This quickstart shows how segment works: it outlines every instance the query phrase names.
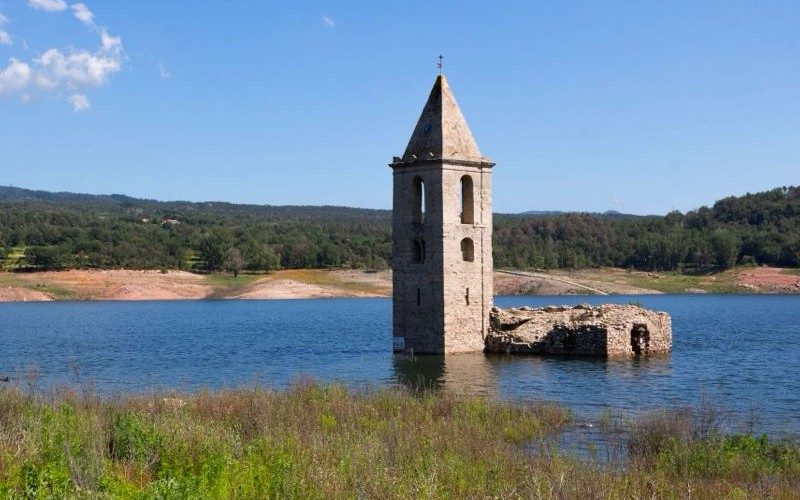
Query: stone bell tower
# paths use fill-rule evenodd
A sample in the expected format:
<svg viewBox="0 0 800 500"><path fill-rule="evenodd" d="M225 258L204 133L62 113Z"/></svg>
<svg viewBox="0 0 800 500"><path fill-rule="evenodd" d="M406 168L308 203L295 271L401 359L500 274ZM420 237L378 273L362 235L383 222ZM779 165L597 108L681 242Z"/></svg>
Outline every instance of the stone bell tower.
<svg viewBox="0 0 800 500"><path fill-rule="evenodd" d="M394 158L390 166L393 170L393 328L395 352L431 353L452 353L482 351L489 324L489 315L493 300L493 286L491 184L492 161L481 154L444 76L440 74L436 80L403 156Z"/></svg>

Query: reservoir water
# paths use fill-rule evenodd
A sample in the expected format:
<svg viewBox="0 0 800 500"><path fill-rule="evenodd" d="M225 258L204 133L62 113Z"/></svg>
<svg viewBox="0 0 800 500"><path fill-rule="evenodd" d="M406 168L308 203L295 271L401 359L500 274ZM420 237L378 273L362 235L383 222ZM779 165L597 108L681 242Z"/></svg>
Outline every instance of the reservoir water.
<svg viewBox="0 0 800 500"><path fill-rule="evenodd" d="M159 389L193 390L201 387L216 388L255 383L282 388L301 377L343 382L351 386L409 384L526 401L551 401L571 407L577 414L592 417L607 409L632 414L661 407L694 406L706 396L739 418L757 414L759 430L774 433L800 433L800 296L766 295L657 295L639 296L497 297L496 305L506 306L618 302L637 302L646 307L669 312L673 319L673 353L663 358L610 360L472 355L406 358L391 354L391 301L387 299L323 299L317 300L0 303L0 376L24 386L34 381L40 387L91 382L102 393Z"/></svg>

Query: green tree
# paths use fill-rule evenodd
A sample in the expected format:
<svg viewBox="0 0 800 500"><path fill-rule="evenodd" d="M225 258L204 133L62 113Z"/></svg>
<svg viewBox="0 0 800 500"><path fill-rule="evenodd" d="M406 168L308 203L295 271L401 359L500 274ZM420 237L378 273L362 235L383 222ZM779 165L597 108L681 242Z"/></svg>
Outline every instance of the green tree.
<svg viewBox="0 0 800 500"><path fill-rule="evenodd" d="M214 227L202 237L199 247L199 253L205 270L210 271L218 271L222 269L232 246L232 237L229 231L224 228Z"/></svg>
<svg viewBox="0 0 800 500"><path fill-rule="evenodd" d="M741 246L741 240L739 236L728 230L721 229L714 232L710 239L711 248L715 258L715 264L725 269L731 268L736 264Z"/></svg>
<svg viewBox="0 0 800 500"><path fill-rule="evenodd" d="M58 247L52 247L36 246L34 247L28 247L25 252L25 258L28 264L41 270L54 270L64 268L67 264L67 254L64 248Z"/></svg>
<svg viewBox="0 0 800 500"><path fill-rule="evenodd" d="M262 244L254 244L250 246L246 255L246 269L253 272L258 271L263 271L266 273L278 269L280 265L280 257L270 245Z"/></svg>
<svg viewBox="0 0 800 500"><path fill-rule="evenodd" d="M238 277L239 272L241 271L244 265L244 259L239 249L233 246L229 251L227 256L225 260L225 269L230 272L235 276L233 277Z"/></svg>

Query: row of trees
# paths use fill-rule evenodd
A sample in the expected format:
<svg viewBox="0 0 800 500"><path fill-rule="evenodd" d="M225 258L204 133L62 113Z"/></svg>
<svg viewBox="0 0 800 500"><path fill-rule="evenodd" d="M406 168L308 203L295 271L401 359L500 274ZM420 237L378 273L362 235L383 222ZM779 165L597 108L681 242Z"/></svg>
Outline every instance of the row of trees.
<svg viewBox="0 0 800 500"><path fill-rule="evenodd" d="M36 269L93 268L182 269L209 271L227 270L237 274L241 271L261 272L279 268L323 268L330 267L387 268L391 251L390 212L352 209L341 207L275 207L236 205L221 203L166 203L145 200L94 198L44 200L28 195L5 201L0 187L0 264L8 268ZM13 254L11 249L24 249L24 255Z"/></svg>
<svg viewBox="0 0 800 500"><path fill-rule="evenodd" d="M767 192L723 199L710 208L704 207L686 214L672 212L663 217L639 217L609 218L584 214L571 214L554 217L520 218L498 218L494 235L495 261L504 266L547 268L609 266L654 270L700 270L729 268L737 264L761 264L794 267L800 266L800 188L777 188Z"/></svg>
<svg viewBox="0 0 800 500"><path fill-rule="evenodd" d="M387 268L391 262L391 212L335 207L279 207L202 203L167 203L123 197L111 197L25 192L25 196L4 196L0 187L0 260L5 259L5 268L55 269L79 267L99 268L188 269L209 271L258 272L281 268ZM586 214L539 216L495 216L494 255L496 267L531 268L573 268L603 266L628 267L651 270L704 270L748 263L800 267L800 188L791 187L723 199L711 206L687 213L674 212L662 217L608 217ZM24 248L24 255L8 255L12 249Z"/></svg>

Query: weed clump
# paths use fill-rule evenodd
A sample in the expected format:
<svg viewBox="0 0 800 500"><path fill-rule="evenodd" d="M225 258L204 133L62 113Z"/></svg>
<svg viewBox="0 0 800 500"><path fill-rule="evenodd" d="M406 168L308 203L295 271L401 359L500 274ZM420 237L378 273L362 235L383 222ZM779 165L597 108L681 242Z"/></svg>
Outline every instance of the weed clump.
<svg viewBox="0 0 800 500"><path fill-rule="evenodd" d="M692 495L703 497L768 496L790 497L800 478L800 452L795 444L749 435L722 436L714 432L699 433L696 415L689 413L655 415L642 420L629 438L630 461L624 469L607 469L566 456L545 443L571 422L569 411L548 404L516 404L443 392L411 392L399 389L353 389L301 380L285 391L247 388L179 395L150 394L100 398L91 392L54 391L46 396L14 389L0 390L0 498L353 498L403 498L520 497L533 498L670 497Z"/></svg>

